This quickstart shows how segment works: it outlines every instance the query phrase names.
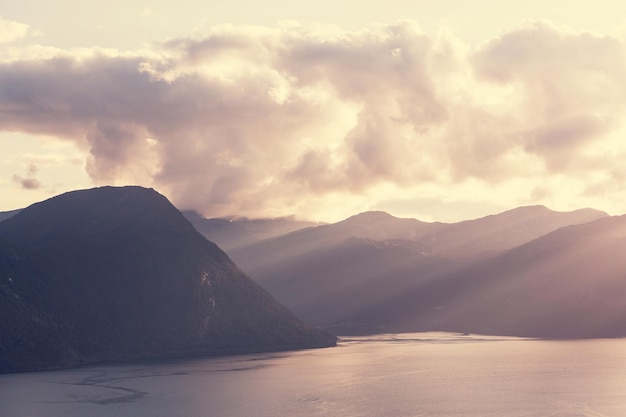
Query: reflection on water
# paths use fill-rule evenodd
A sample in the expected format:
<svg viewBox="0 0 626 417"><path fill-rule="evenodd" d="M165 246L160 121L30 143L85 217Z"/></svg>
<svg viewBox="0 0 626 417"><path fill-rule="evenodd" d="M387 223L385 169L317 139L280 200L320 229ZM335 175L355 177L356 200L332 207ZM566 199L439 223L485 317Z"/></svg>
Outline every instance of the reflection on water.
<svg viewBox="0 0 626 417"><path fill-rule="evenodd" d="M528 339L437 333L416 333L343 338L337 348L117 366L103 366L61 371L0 375L0 416L23 417L175 416L188 417L226 416L231 417L332 416L408 417L427 416L626 416L626 340L545 341Z"/></svg>

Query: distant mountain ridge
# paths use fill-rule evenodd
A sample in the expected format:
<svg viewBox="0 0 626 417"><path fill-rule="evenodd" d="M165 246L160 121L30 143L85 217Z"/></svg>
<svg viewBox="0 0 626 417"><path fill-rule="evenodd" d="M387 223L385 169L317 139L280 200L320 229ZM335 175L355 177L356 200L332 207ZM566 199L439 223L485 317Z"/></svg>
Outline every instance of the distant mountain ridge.
<svg viewBox="0 0 626 417"><path fill-rule="evenodd" d="M530 206L513 209L496 215L456 223L426 222L408 218L398 218L384 212L366 212L352 216L340 222L300 230L245 246L229 250L230 255L235 258L246 271L256 271L257 267L269 265L281 260L273 260L277 256L285 260L339 244L349 239L367 239L380 242L389 240L413 242L418 245L423 253L433 256L464 257L496 252L512 248L567 225L583 223L608 216L605 212L592 209L583 209L570 212L555 212L543 206Z"/></svg>
<svg viewBox="0 0 626 417"><path fill-rule="evenodd" d="M296 230L321 225L319 223L297 220L291 217L287 217L266 219L228 218L206 218L197 212L188 210L181 212L192 224L196 229L208 239L216 243L224 250L228 250L246 245L288 233Z"/></svg>
<svg viewBox="0 0 626 417"><path fill-rule="evenodd" d="M395 304L403 306L404 310L396 319L399 326L421 329L450 329L475 332L556 338L626 337L626 305L623 301L626 294L626 259L623 255L626 245L626 215L602 218L592 222L564 227L525 244L446 276L440 280L395 299Z"/></svg>
<svg viewBox="0 0 626 417"><path fill-rule="evenodd" d="M608 216L605 212L593 209L583 209L567 212L559 212L551 210L544 206L523 206L498 214L450 224L425 237L425 242L428 242L435 252L457 256L475 255L484 252L495 252L512 248L520 245L565 226L584 223Z"/></svg>
<svg viewBox="0 0 626 417"><path fill-rule="evenodd" d="M440 330L545 337L606 337L626 334L618 315L623 312L615 295L625 294L619 273L626 269L619 251L626 249L622 221L598 210L584 209L568 212L557 212L542 206L526 206L482 218L454 223L430 223L412 219L401 219L384 212L365 212L332 224L312 225L287 219L265 220L231 219L205 219L195 213L184 214L204 236L219 236L230 256L264 288L307 322L325 327L336 334L400 331Z"/></svg>
<svg viewBox="0 0 626 417"><path fill-rule="evenodd" d="M437 330L435 323L444 323L442 318L420 320L418 316L432 313L432 299L440 299L431 290L453 298L462 294L460 283L481 265L493 258L554 232L608 218L606 213L590 209L577 210L572 212L555 212L542 206L519 207L497 215L456 223L427 223L412 219L399 219L382 212L369 212L354 216L337 223L297 231L230 251L231 255L241 267L278 299L308 322L331 327L336 333L357 332ZM458 294L452 287L443 292L441 284L453 281L460 285ZM510 335L520 330L511 322Z"/></svg>
<svg viewBox="0 0 626 417"><path fill-rule="evenodd" d="M167 199L153 190L139 187L103 187L72 192L32 205L0 223L0 372L67 367L90 363L202 354L218 354L333 346L336 339L306 326L240 271L224 252L200 235Z"/></svg>

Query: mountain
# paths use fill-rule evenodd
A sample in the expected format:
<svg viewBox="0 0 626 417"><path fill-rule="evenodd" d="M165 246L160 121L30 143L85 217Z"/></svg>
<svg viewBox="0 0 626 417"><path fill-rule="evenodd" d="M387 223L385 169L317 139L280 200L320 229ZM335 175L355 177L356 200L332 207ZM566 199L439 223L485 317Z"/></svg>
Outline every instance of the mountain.
<svg viewBox="0 0 626 417"><path fill-rule="evenodd" d="M20 209L18 209L16 210L8 211L4 212L0 212L0 222L11 217L12 217L18 213L19 213Z"/></svg>
<svg viewBox="0 0 626 417"><path fill-rule="evenodd" d="M477 219L451 224L426 236L422 241L431 246L433 251L450 256L471 256L480 254L492 253L516 247L564 226L585 223L607 216L605 212L592 209L582 209L569 212L559 212L551 210L544 206L527 206L513 209L496 215L492 215Z"/></svg>
<svg viewBox="0 0 626 417"><path fill-rule="evenodd" d="M333 327L338 334L349 332L384 332L384 322L371 315L370 311L395 308L389 302L407 291L411 291L443 274L452 272L463 266L465 262L425 254L419 244L409 241L377 241L361 238L352 238L327 248L320 248L303 255L270 265L262 266L255 270L253 277L271 293L307 322L317 325ZM341 329L336 327L342 322Z"/></svg>
<svg viewBox="0 0 626 417"><path fill-rule="evenodd" d="M320 225L317 223L297 220L291 217L287 217L267 219L227 218L206 218L197 212L188 210L181 213L191 222L195 229L208 239L212 241L225 250L231 250L243 246L305 228Z"/></svg>
<svg viewBox="0 0 626 417"><path fill-rule="evenodd" d="M307 322L332 328L336 333L386 331L399 321L407 322L402 313L409 313L398 300L411 293L417 301L408 303L429 305L420 297L424 288L429 288L437 282L455 274L462 276L470 269L488 259L567 225L583 223L606 217L606 213L588 209L571 212L555 212L541 206L520 208L474 220L451 224L422 222L414 219L400 219L383 212L369 212L354 216L338 223L301 230L231 251L231 255L243 269L280 301ZM400 330L411 331L419 328L406 325Z"/></svg>
<svg viewBox="0 0 626 417"><path fill-rule="evenodd" d="M0 372L57 368L100 362L205 354L220 354L333 346L335 338L308 327L251 280L213 243L206 240L164 197L153 190L136 187L105 187L67 193L33 205L0 223Z"/></svg>
<svg viewBox="0 0 626 417"><path fill-rule="evenodd" d="M626 216L603 218L589 223L565 227L518 247L437 280L429 285L401 295L392 301L396 308L393 317L381 308L378 313L386 315L386 319L395 322L398 328L410 328L416 330L432 329L494 334L560 338L626 337L626 259L623 255L626 249Z"/></svg>
<svg viewBox="0 0 626 417"><path fill-rule="evenodd" d="M351 239L365 239L373 241L404 240L418 241L427 234L446 226L442 223L428 223L413 219L403 219L392 216L385 212L376 211L362 213L336 223L307 228L228 251L231 256L244 264L243 269L254 273L256 279L264 280L258 276L258 268L267 268L271 269L286 262L291 264L296 259L308 256L319 250L327 251Z"/></svg>

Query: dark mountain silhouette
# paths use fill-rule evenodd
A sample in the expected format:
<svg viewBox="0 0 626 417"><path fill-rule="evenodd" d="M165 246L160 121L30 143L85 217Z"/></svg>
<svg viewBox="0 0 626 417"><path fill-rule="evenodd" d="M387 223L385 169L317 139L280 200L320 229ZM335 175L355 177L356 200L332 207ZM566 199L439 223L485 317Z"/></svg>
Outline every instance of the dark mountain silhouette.
<svg viewBox="0 0 626 417"><path fill-rule="evenodd" d="M190 221L197 231L224 250L231 250L263 240L282 235L297 230L309 227L318 226L318 223L297 220L291 217L287 217L267 219L227 218L206 218L197 212L188 210L181 213Z"/></svg>
<svg viewBox="0 0 626 417"><path fill-rule="evenodd" d="M0 372L65 367L89 363L202 354L219 354L332 346L335 338L307 327L252 281L214 244L206 240L164 197L152 190L136 187L104 188L71 192L31 206L0 223Z"/></svg>
<svg viewBox="0 0 626 417"><path fill-rule="evenodd" d="M4 212L0 212L0 222L11 217L12 217L21 211L21 209L16 209L18 210L13 210Z"/></svg>
<svg viewBox="0 0 626 417"><path fill-rule="evenodd" d="M407 318L421 312L419 308L407 309L406 305L430 305L429 296L421 290L455 274L462 276L470 269L497 254L513 248L567 225L587 222L608 216L603 212L588 210L560 213L541 206L517 208L497 215L469 221L451 224L422 222L412 219L399 219L382 212L370 212L355 216L338 223L302 230L235 250L230 252L238 264L279 300L304 320L317 325L330 326L338 333L396 330L412 331L422 328ZM400 328L395 325L399 322L406 323ZM405 299L407 293L413 298Z"/></svg>

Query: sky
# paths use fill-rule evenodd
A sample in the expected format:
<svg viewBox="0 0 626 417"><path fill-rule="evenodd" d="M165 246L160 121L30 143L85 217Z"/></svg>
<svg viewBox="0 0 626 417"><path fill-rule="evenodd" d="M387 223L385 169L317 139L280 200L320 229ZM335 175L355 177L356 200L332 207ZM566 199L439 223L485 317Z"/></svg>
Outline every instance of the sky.
<svg viewBox="0 0 626 417"><path fill-rule="evenodd" d="M480 217L524 205L541 204L560 211L591 207L613 214L626 214L626 137L626 2L597 0L593 4L559 1L403 1L368 2L319 0L305 4L273 0L262 2L138 1L0 0L0 211L20 208L67 191L104 185L140 185L157 189L181 209L194 209L209 217L274 217L290 215L316 221L336 221L362 211L383 210L397 216L448 222Z"/></svg>

